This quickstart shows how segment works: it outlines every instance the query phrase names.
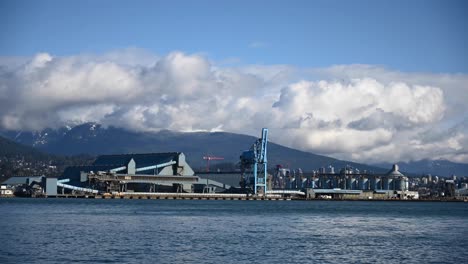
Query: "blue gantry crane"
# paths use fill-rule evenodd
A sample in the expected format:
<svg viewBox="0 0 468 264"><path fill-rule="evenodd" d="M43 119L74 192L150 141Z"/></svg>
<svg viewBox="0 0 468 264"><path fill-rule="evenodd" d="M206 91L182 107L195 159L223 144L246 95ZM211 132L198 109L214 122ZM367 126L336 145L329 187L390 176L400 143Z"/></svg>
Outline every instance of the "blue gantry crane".
<svg viewBox="0 0 468 264"><path fill-rule="evenodd" d="M267 190L267 154L268 132L268 128L263 128L262 131L261 138L257 139L248 151L244 151L240 157L241 171L242 175L241 180L241 186L243 187L252 186L250 175L253 174L253 189L255 194L258 194L259 188L263 188L263 193L266 194Z"/></svg>

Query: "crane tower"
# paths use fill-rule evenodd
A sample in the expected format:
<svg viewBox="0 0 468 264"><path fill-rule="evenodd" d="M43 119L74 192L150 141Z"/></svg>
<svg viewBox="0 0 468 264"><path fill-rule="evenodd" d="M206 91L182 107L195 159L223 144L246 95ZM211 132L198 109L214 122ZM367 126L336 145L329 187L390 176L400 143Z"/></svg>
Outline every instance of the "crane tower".
<svg viewBox="0 0 468 264"><path fill-rule="evenodd" d="M249 150L243 152L241 156L240 155L241 171L242 175L241 180L241 184L244 187L248 186L252 186L249 175L253 173L253 186L254 192L256 195L261 188L266 195L267 187L267 154L268 132L268 128L263 128L262 131L261 138L257 139L253 145L251 146Z"/></svg>

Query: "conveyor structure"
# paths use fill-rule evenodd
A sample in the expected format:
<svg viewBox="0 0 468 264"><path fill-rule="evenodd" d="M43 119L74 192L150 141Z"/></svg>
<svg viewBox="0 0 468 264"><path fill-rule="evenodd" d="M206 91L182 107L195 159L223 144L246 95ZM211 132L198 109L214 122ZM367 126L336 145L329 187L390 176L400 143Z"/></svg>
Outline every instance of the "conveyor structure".
<svg viewBox="0 0 468 264"><path fill-rule="evenodd" d="M98 194L99 192L100 191L96 190L88 188L79 187L66 184L64 183L69 182L69 179L63 179L57 181L57 187L59 187L72 190L81 192L86 193Z"/></svg>

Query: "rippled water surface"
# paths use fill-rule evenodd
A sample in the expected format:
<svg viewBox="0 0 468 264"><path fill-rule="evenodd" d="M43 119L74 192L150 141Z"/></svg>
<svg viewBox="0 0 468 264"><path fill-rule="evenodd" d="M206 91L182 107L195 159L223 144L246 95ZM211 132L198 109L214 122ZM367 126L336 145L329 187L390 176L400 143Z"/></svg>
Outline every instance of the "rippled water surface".
<svg viewBox="0 0 468 264"><path fill-rule="evenodd" d="M381 202L297 201L208 201L162 200L103 200L81 199L0 199L0 263L198 263L468 263L468 203Z"/></svg>

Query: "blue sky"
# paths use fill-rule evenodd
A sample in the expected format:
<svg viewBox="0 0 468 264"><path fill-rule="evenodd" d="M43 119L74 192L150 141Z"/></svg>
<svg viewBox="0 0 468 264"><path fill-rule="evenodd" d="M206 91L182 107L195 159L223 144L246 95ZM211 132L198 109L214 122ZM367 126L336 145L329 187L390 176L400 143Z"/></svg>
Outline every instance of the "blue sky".
<svg viewBox="0 0 468 264"><path fill-rule="evenodd" d="M243 64L285 64L303 67L323 67L339 64L365 64L380 65L397 70L416 72L468 72L468 1L462 1L282 1L106 1L16 1L2 0L0 4L0 56L30 56L39 52L47 52L57 56L85 53L98 53L130 47L142 48L158 54L164 54L176 50L191 53L200 53L214 60L220 61L234 58Z"/></svg>
<svg viewBox="0 0 468 264"><path fill-rule="evenodd" d="M257 1L238 0L234 1L134 1L84 0L66 1L0 0L0 129L15 130L38 130L91 122L122 127L129 130L151 132L167 129L177 131L225 131L257 136L262 127L269 127L272 141L286 146L343 159L364 162L391 162L439 158L468 163L468 1L446 0L342 1L277 1L273 0Z"/></svg>

